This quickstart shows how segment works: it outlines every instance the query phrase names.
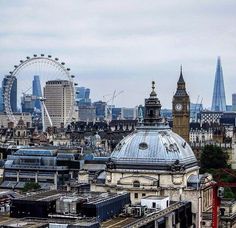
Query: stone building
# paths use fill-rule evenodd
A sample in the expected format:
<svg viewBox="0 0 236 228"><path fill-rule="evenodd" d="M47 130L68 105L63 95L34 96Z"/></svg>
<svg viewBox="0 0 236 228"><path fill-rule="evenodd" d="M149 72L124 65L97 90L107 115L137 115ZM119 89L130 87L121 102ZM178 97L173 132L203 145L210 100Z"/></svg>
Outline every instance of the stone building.
<svg viewBox="0 0 236 228"><path fill-rule="evenodd" d="M15 146L16 145L22 145L24 146L29 145L30 139L30 132L25 124L24 120L21 118L20 118L17 125L14 130L14 135L13 137Z"/></svg>
<svg viewBox="0 0 236 228"><path fill-rule="evenodd" d="M128 191L131 196L131 200L132 204L140 203L141 199L148 196L169 196L171 201L190 201L192 204L192 218L196 227L202 227L202 214L211 209L212 203L212 189L211 184L212 180L212 176L207 174L203 175L199 175L199 169L197 161L191 148L185 140L171 130L167 124L163 120L160 115L161 105L156 93L154 83L153 84L152 91L149 98L145 100L145 113L143 121L140 122L138 127L129 135L122 140L120 142L114 150L107 164L106 170L99 175L93 182L91 186L93 191L104 191L117 192Z"/></svg>

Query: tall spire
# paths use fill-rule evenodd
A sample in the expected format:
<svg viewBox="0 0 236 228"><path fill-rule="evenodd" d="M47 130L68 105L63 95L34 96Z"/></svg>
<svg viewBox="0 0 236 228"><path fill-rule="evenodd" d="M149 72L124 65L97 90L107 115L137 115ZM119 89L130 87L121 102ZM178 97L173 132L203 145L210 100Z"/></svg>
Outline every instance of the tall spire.
<svg viewBox="0 0 236 228"><path fill-rule="evenodd" d="M219 56L217 59L217 63L215 77L213 95L212 102L212 106L211 110L214 111L226 111L226 103L225 92L223 76L223 72L221 64L221 60Z"/></svg>
<svg viewBox="0 0 236 228"><path fill-rule="evenodd" d="M180 74L179 79L177 83L177 90L175 94L176 95L181 96L185 96L187 94L186 90L185 83L183 75L182 64L180 67Z"/></svg>
<svg viewBox="0 0 236 228"><path fill-rule="evenodd" d="M178 82L178 84L182 84L185 83L183 76L182 69L182 64L180 67L180 76Z"/></svg>

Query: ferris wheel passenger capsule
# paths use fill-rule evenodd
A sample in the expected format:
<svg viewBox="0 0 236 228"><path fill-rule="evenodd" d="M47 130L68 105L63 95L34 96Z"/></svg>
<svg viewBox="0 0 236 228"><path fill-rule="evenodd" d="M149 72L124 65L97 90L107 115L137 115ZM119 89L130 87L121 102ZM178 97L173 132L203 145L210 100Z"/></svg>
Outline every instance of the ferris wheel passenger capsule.
<svg viewBox="0 0 236 228"><path fill-rule="evenodd" d="M37 54L32 55L35 57L37 57Z"/></svg>
<svg viewBox="0 0 236 228"><path fill-rule="evenodd" d="M60 59L56 58L54 59L57 61Z"/></svg>
<svg viewBox="0 0 236 228"><path fill-rule="evenodd" d="M30 59L29 55L28 57L27 55L26 59Z"/></svg>
<svg viewBox="0 0 236 228"><path fill-rule="evenodd" d="M44 57L44 54L41 54L41 57Z"/></svg>
<svg viewBox="0 0 236 228"><path fill-rule="evenodd" d="M51 58L53 56L49 55L48 54L48 58Z"/></svg>

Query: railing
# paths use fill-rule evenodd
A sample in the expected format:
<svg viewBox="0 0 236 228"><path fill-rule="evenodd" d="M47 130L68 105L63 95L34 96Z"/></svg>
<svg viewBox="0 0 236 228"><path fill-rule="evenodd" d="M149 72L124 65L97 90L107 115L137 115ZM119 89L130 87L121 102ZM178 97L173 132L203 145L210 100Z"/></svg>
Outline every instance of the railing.
<svg viewBox="0 0 236 228"><path fill-rule="evenodd" d="M153 221L157 220L162 217L174 211L185 204L184 202L178 202L171 205L167 208L163 210L156 212L154 212L148 215L147 216L137 220L123 227L124 228L132 228L141 227Z"/></svg>
<svg viewBox="0 0 236 228"><path fill-rule="evenodd" d="M66 166L42 166L44 165L39 166L35 165L36 166L30 165L5 165L5 168L12 169L10 168L15 169L17 168L18 169L26 168L24 169L33 169L48 170L66 170L69 168Z"/></svg>

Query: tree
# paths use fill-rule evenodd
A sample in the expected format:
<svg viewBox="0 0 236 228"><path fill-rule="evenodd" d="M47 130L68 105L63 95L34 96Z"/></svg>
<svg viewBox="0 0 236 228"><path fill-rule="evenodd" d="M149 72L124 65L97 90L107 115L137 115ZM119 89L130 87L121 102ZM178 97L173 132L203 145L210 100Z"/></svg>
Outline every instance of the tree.
<svg viewBox="0 0 236 228"><path fill-rule="evenodd" d="M41 188L41 187L38 183L32 182L26 182L23 189L23 192L26 192L32 190L37 190Z"/></svg>
<svg viewBox="0 0 236 228"><path fill-rule="evenodd" d="M221 147L213 145L206 145L203 149L200 160L202 169L212 169L227 168L228 166L227 162L229 157L227 153L222 150Z"/></svg>

